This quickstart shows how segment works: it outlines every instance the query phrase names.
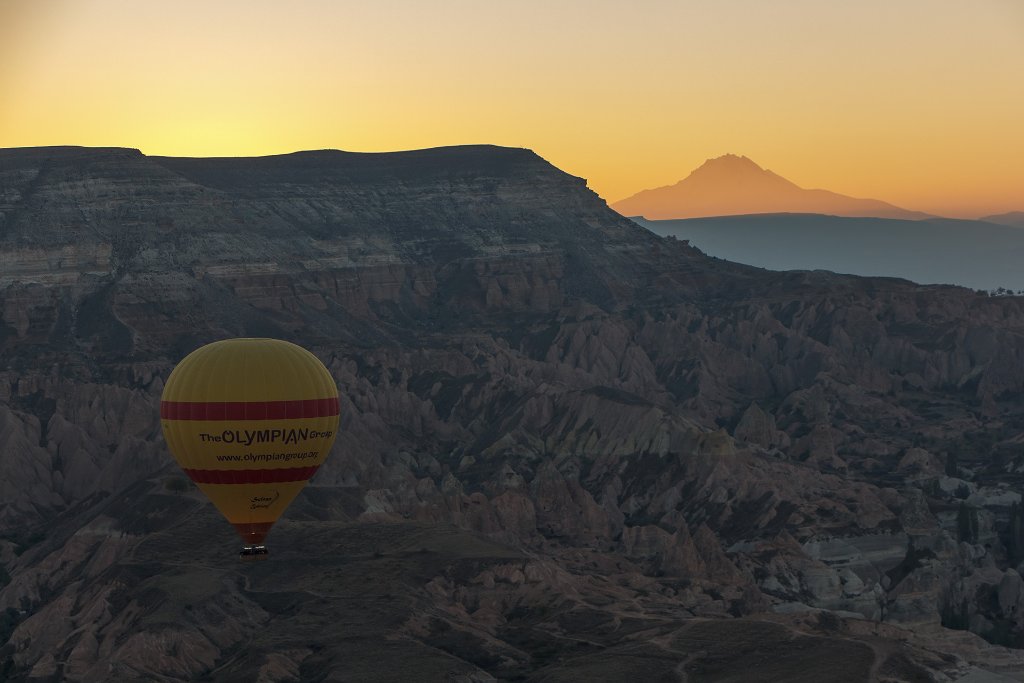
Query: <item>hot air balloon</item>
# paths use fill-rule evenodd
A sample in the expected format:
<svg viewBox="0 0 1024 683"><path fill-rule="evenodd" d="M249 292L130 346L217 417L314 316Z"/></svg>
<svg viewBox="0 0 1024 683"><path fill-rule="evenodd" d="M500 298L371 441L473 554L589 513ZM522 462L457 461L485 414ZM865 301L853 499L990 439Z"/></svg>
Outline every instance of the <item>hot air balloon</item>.
<svg viewBox="0 0 1024 683"><path fill-rule="evenodd" d="M180 467L234 527L244 542L242 559L264 559L268 553L263 542L268 531L328 456L339 425L339 400L336 382L321 362L310 352L292 343L273 339L240 338L214 342L191 352L174 368L162 392L160 411L164 438Z"/></svg>

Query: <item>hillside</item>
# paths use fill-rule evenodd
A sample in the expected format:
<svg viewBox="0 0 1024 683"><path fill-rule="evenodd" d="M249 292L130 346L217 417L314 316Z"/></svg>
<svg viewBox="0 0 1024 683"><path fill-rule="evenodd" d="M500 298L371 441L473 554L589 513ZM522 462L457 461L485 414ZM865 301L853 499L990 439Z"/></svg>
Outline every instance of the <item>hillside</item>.
<svg viewBox="0 0 1024 683"><path fill-rule="evenodd" d="M616 214L584 185L527 150L480 146L373 155L320 151L254 159L169 159L121 149L48 148L0 150L0 670L8 680L447 680L482 681L794 679L898 680L1020 673L1024 662L1024 646L1024 543L1017 517L1024 478L1024 306L1020 298L980 296L971 290L813 272L771 272L714 259L679 241L661 238ZM341 388L342 424L332 456L268 538L269 561L241 565L233 531L193 489L179 492L180 476L161 440L157 407L164 380L178 360L202 342L244 334L276 336L303 344L325 362Z"/></svg>

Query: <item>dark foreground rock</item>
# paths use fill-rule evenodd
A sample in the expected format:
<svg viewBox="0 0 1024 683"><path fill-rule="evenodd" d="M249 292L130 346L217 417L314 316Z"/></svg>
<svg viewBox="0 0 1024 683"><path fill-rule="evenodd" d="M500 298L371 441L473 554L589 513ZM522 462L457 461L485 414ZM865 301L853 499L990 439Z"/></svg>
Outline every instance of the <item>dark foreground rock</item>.
<svg viewBox="0 0 1024 683"><path fill-rule="evenodd" d="M654 236L610 211L579 179L567 176L526 150L468 147L382 155L313 152L258 159L166 159L118 149L55 148L0 151L0 639L0 671L13 680L403 680L580 680L682 680L816 680L837 661L848 680L941 680L984 671L1011 675L1024 667L1024 641L1024 537L1020 498L1024 469L1024 308L1016 297L990 298L962 289L819 273L772 273L711 259L683 244ZM200 343L230 336L277 336L308 346L327 364L342 391L342 431L332 457L268 539L274 555L265 564L237 565L231 531L195 492L182 487L160 437L156 403L174 362Z"/></svg>

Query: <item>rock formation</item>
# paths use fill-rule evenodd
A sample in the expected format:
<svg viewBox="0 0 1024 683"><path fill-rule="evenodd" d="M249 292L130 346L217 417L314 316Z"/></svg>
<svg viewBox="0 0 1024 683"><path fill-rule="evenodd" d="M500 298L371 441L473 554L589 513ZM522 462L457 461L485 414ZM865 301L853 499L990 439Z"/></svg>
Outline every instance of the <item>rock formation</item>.
<svg viewBox="0 0 1024 683"><path fill-rule="evenodd" d="M603 659L636 663L615 675L697 673L687 644L710 633L739 647L759 633L797 666L804 646L854 648L856 665L892 678L1022 670L1024 641L1020 557L1014 538L1024 472L1024 305L1017 297L989 298L964 289L808 272L773 273L708 258L685 244L657 237L611 211L585 185L526 150L467 146L396 154L303 153L254 159L170 159L119 149L48 148L0 151L0 670L13 680L364 679L578 679ZM342 423L334 454L269 538L271 561L238 567L232 533L196 491L171 485L178 475L162 443L156 404L173 364L199 344L228 336L275 336L302 343L324 360L342 390Z"/></svg>

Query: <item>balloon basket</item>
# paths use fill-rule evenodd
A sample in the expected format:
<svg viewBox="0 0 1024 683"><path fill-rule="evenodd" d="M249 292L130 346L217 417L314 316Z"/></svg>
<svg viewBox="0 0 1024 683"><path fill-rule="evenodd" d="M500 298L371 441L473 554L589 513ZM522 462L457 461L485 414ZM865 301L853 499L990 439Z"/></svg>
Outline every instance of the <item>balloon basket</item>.
<svg viewBox="0 0 1024 683"><path fill-rule="evenodd" d="M248 562L266 560L270 554L265 545L258 545L256 546L245 546L239 553L240 560Z"/></svg>

